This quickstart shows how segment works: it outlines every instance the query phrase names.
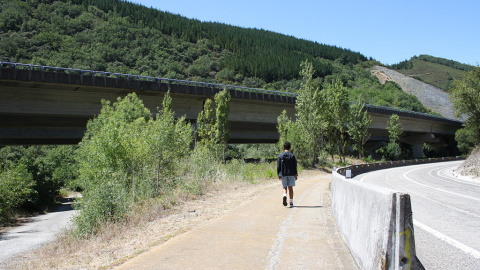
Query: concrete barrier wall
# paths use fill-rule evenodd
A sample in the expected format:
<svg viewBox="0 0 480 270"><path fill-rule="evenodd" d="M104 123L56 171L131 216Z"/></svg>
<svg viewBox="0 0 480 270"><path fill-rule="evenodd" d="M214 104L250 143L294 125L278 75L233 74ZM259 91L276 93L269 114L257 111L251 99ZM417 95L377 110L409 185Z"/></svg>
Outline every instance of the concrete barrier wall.
<svg viewBox="0 0 480 270"><path fill-rule="evenodd" d="M333 214L340 232L357 263L361 269L424 269L416 257L411 205L409 195L389 189L371 184L349 179L333 171L331 190L331 199Z"/></svg>

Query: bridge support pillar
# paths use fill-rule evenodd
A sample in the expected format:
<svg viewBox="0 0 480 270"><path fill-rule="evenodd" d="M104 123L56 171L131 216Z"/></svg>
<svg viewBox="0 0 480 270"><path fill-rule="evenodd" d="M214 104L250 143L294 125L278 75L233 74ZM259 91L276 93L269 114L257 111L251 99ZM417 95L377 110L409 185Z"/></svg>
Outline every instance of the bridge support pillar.
<svg viewBox="0 0 480 270"><path fill-rule="evenodd" d="M412 152L413 158L423 158L423 144L413 144L412 147Z"/></svg>
<svg viewBox="0 0 480 270"><path fill-rule="evenodd" d="M402 136L401 141L406 143L412 146L412 152L413 158L423 158L423 144L429 142L436 141L435 135L431 133L426 133L428 134L416 135L403 137Z"/></svg>

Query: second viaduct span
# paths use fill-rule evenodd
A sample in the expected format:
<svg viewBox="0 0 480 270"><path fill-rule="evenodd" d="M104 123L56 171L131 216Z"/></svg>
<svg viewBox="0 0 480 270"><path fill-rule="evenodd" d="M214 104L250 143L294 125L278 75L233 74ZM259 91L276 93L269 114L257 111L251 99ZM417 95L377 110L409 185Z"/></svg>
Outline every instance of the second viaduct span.
<svg viewBox="0 0 480 270"><path fill-rule="evenodd" d="M101 98L113 101L120 97L135 91L154 115L161 103L165 94L169 89L172 97L172 108L178 116L185 115L187 120L194 122L202 109L205 99L210 98L223 89L227 89L231 95L230 112L231 134L230 143L272 143L278 141L278 134L276 128L277 118L284 109L293 117L295 113L296 94L216 84L103 72L0 62L0 145L27 144L69 144L78 143L83 136L87 121L101 111ZM369 130L372 135L369 143L385 140L388 136L386 129L388 119L391 114L398 114L403 125L402 140L414 146L414 154L425 141L444 145L453 139L456 130L461 127L462 122L432 115L366 104L366 109L374 122Z"/></svg>

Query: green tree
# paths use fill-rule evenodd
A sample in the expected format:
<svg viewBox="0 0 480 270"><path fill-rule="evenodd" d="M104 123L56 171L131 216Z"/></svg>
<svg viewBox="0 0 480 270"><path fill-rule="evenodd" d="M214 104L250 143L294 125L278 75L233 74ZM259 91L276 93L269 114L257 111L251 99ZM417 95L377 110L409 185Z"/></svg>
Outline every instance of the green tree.
<svg viewBox="0 0 480 270"><path fill-rule="evenodd" d="M343 86L339 80L337 80L332 84L327 84L324 90L325 92L326 105L327 111L330 115L329 122L331 133L330 139L336 138L336 145L338 148L338 153L340 156L342 162L345 162L346 153L346 149L348 142L346 139L348 128L348 124L350 116L348 98L348 93L347 88Z"/></svg>
<svg viewBox="0 0 480 270"><path fill-rule="evenodd" d="M147 139L148 151L148 155L151 159L151 164L156 164L155 175L157 192L160 192L164 187L168 178L174 175L177 162L190 153L190 148L193 138L191 125L186 121L184 115L176 120L174 113L171 109L171 105L172 99L168 91L164 98L162 108L157 114L155 121L151 121L148 127L148 135Z"/></svg>
<svg viewBox="0 0 480 270"><path fill-rule="evenodd" d="M102 223L113 222L124 219L131 210L133 205L146 199L161 195L161 189L163 184L161 177L171 175L175 164L187 154L192 139L191 128L185 121L183 117L178 120L174 120L169 92L166 94L163 103L164 107L154 121L149 111L135 93L131 93L124 98L120 98L112 105L107 101L102 101L102 108L101 113L87 124L87 131L78 149L79 177L84 188L83 197L79 205L82 211L79 216L75 219L76 231L79 235L87 235L96 232Z"/></svg>
<svg viewBox="0 0 480 270"><path fill-rule="evenodd" d="M463 151L471 150L474 145L478 145L480 142L480 67L476 67L465 74L463 80L455 81L455 85L450 94L450 98L453 104L456 116L466 118L463 130L457 131L456 139L459 143L459 147ZM472 134L471 136L467 136L467 134Z"/></svg>
<svg viewBox="0 0 480 270"><path fill-rule="evenodd" d="M369 139L370 135L367 131L370 126L372 122L371 118L368 114L366 110L364 111L365 104L360 102L359 99L357 102L350 106L350 119L347 125L348 129L347 131L354 143L354 150L358 150L359 158L363 158L364 150L364 145L368 139Z"/></svg>
<svg viewBox="0 0 480 270"><path fill-rule="evenodd" d="M303 79L296 102L296 121L294 125L297 132L296 135L298 136L296 141L292 147L295 147L297 151L297 155L302 162L311 166L317 164L320 151L320 143L322 132L325 127L322 117L322 97L319 89L319 85L313 80L314 69L312 63L306 62L302 62L302 68L301 75Z"/></svg>
<svg viewBox="0 0 480 270"><path fill-rule="evenodd" d="M16 210L22 206L26 202L36 197L35 184L31 173L29 173L26 166L22 164L17 164L15 167L9 168L3 171L0 170L0 225L3 225L11 219L14 215Z"/></svg>
<svg viewBox="0 0 480 270"><path fill-rule="evenodd" d="M229 104L231 99L229 92L225 89L215 95L216 110L215 133L215 140L222 148L222 160L225 161L225 151L227 143L230 137L230 124L228 120L230 108Z"/></svg>
<svg viewBox="0 0 480 270"><path fill-rule="evenodd" d="M203 110L199 114L197 118L197 133L199 138L199 142L204 145L211 147L214 147L215 143L215 122L213 104L211 99L206 99L204 105Z"/></svg>
<svg viewBox="0 0 480 270"><path fill-rule="evenodd" d="M381 154L385 159L390 160L395 160L399 158L402 154L401 147L397 142L400 136L403 131L402 125L399 119L399 116L395 114L391 115L387 125L387 129L389 133L389 143L385 146L378 150L377 149L377 153Z"/></svg>
<svg viewBox="0 0 480 270"><path fill-rule="evenodd" d="M469 154L473 149L478 142L479 138L474 129L469 127L463 127L465 128L458 129L455 134L455 139L457 142L457 147L460 152L464 154Z"/></svg>
<svg viewBox="0 0 480 270"><path fill-rule="evenodd" d="M290 141L289 134L289 130L292 124L291 120L288 116L286 110L283 110L281 114L278 116L277 121L277 130L280 136L279 137L278 147L279 151L283 151L283 143L286 141Z"/></svg>
<svg viewBox="0 0 480 270"><path fill-rule="evenodd" d="M403 132L403 128L398 115L396 114L392 114L390 117L387 125L387 129L389 134L389 138L390 142L397 143L398 139L399 139L402 132Z"/></svg>

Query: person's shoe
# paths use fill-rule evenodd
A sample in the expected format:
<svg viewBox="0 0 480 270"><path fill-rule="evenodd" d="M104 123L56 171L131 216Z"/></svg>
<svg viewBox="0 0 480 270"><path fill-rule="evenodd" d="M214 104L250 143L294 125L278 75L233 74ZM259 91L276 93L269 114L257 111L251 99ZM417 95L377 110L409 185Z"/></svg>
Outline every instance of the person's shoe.
<svg viewBox="0 0 480 270"><path fill-rule="evenodd" d="M290 204L290 208L293 208L294 206L292 201Z"/></svg>
<svg viewBox="0 0 480 270"><path fill-rule="evenodd" d="M285 196L283 196L283 205L286 206L287 206L287 197Z"/></svg>

